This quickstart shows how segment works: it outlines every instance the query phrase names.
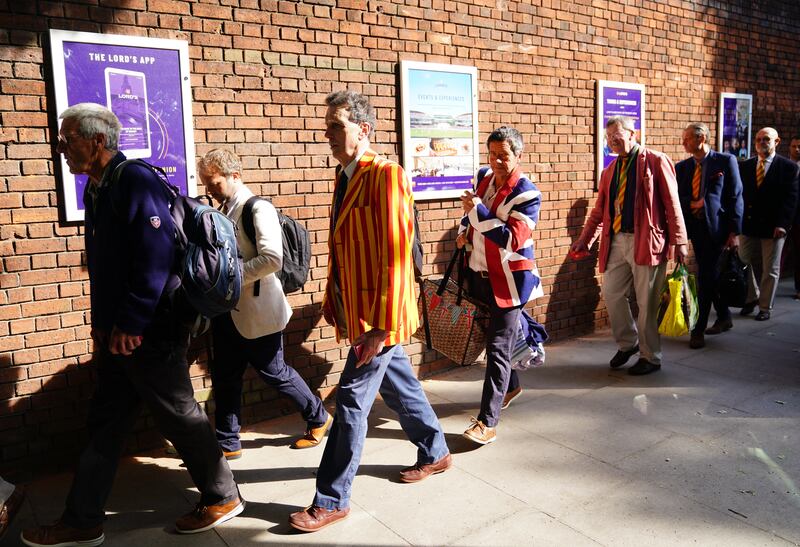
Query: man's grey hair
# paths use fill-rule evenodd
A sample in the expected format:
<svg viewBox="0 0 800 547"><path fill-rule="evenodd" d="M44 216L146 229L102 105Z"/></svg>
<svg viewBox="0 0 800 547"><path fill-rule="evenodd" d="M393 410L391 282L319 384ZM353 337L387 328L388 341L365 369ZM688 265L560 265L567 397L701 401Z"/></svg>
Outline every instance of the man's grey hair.
<svg viewBox="0 0 800 547"><path fill-rule="evenodd" d="M627 116L623 116L614 116L610 117L606 123L605 127L607 129L614 125L619 125L623 129L628 130L635 133L635 124L633 119Z"/></svg>
<svg viewBox="0 0 800 547"><path fill-rule="evenodd" d="M236 173L242 174L242 167L240 158L235 153L228 149L218 148L207 152L198 162L198 170L210 173L218 173L227 178Z"/></svg>
<svg viewBox="0 0 800 547"><path fill-rule="evenodd" d="M339 108L343 107L349 111L349 121L358 124L365 122L370 125L370 130L369 137L373 137L377 121L374 108L366 96L351 90L343 90L330 93L325 100L326 105L330 107Z"/></svg>
<svg viewBox="0 0 800 547"><path fill-rule="evenodd" d="M112 151L117 151L121 124L116 115L107 108L95 103L79 103L66 109L58 117L65 120L70 119L76 121L78 134L84 138L89 139L101 134L106 136L105 149Z"/></svg>
<svg viewBox="0 0 800 547"><path fill-rule="evenodd" d="M709 145L711 139L710 135L710 131L709 127L705 124L700 122L696 122L688 124L685 130L690 130L697 137L701 136L705 137L705 142Z"/></svg>
<svg viewBox="0 0 800 547"><path fill-rule="evenodd" d="M501 126L492 131L486 141L487 149L491 142L508 142L511 149L515 156L519 156L523 152L524 144L520 132L513 127L509 126Z"/></svg>

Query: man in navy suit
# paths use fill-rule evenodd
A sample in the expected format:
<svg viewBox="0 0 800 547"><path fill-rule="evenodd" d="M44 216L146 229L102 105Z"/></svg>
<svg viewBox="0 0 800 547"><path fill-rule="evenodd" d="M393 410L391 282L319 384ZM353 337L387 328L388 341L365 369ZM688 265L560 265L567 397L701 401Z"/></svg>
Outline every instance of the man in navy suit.
<svg viewBox="0 0 800 547"><path fill-rule="evenodd" d="M777 155L776 150L780 140L777 130L766 126L757 133L755 143L757 155L741 164L743 187L744 209L740 255L744 262L751 263L760 248L762 259L762 273L759 288L751 271L749 276L748 303L741 310L741 315L749 315L758 304L759 312L754 319L761 321L769 320L780 272L780 258L786 235L795 219L798 194L798 165L787 158Z"/></svg>
<svg viewBox="0 0 800 547"><path fill-rule="evenodd" d="M719 334L732 328L731 314L727 304L718 297L716 289L719 275L718 262L723 249L738 246L738 236L741 232L743 204L742 197L742 184L736 158L731 154L715 152L709 147L710 133L708 126L702 123L691 123L683 130L682 141L685 151L692 156L676 164L676 175L681 206L688 234L692 243L698 268L698 290L699 312L698 320L691 334L690 347L697 350L705 345L704 334ZM718 318L710 329L706 329L712 302Z"/></svg>

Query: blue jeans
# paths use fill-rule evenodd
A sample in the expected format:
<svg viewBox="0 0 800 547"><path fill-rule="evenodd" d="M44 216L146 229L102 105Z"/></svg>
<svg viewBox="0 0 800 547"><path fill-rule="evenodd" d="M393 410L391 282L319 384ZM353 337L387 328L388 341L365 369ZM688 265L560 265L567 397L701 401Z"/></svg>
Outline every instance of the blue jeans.
<svg viewBox="0 0 800 547"><path fill-rule="evenodd" d="M358 468L367 431L367 420L378 391L389 408L398 414L400 425L410 441L418 447L417 461L424 464L436 462L449 453L440 424L418 380L413 373L410 362L401 344L387 347L369 363L357 369L355 352L350 349L337 391L335 417L317 475L315 505L326 509L345 508L349 507L352 483Z"/></svg>
<svg viewBox="0 0 800 547"><path fill-rule="evenodd" d="M223 451L241 450L240 435L241 407L243 375L249 362L265 382L292 401L310 428L324 425L328 415L320 398L314 395L306 383L296 370L286 364L283 356L282 331L254 339L247 339L241 336L232 321L229 313L212 320L214 353L210 368L216 407L215 422L217 439Z"/></svg>

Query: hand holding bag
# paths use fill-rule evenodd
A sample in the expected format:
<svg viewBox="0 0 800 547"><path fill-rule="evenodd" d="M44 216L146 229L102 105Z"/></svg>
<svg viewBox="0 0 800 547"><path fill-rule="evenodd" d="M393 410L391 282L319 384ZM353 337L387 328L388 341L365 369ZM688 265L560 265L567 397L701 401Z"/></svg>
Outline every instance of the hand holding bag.
<svg viewBox="0 0 800 547"><path fill-rule="evenodd" d="M695 276L689 273L684 264L678 263L673 272L667 279L661 295L661 302L658 312L658 333L666 336L678 337L690 332L696 324L699 312Z"/></svg>
<svg viewBox="0 0 800 547"><path fill-rule="evenodd" d="M419 301L420 317L420 326L412 336L417 339L426 341L426 329L430 335L427 339L429 346L461 365L468 365L474 363L485 349L488 324L488 311L485 305L465 295L463 289L463 275L459 276L458 284L451 279L453 268L459 260L464 261L465 249L458 249L453 255L442 280L425 279L422 284L422 289Z"/></svg>

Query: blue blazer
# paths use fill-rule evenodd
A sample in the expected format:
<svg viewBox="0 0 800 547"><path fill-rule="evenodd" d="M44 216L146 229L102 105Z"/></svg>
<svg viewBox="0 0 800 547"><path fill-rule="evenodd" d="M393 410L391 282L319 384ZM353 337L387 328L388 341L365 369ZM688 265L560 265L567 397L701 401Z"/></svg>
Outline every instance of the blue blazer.
<svg viewBox="0 0 800 547"><path fill-rule="evenodd" d="M742 233L748 236L771 239L777 226L788 232L795 218L798 198L798 164L786 158L776 154L760 188L756 184L756 172L758 157L756 156L742 163L741 170L744 187L743 193L745 208Z"/></svg>
<svg viewBox="0 0 800 547"><path fill-rule="evenodd" d="M701 193L704 198L704 219L712 241L721 244L727 239L730 233L740 234L742 230L743 204L743 186L736 158L732 155L711 150L704 163L704 175L701 181ZM692 197L692 182L695 166L695 160L691 157L676 164L675 168L681 207L687 227L689 237L694 238L697 234L698 225L691 211L690 204Z"/></svg>

